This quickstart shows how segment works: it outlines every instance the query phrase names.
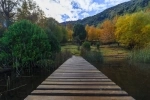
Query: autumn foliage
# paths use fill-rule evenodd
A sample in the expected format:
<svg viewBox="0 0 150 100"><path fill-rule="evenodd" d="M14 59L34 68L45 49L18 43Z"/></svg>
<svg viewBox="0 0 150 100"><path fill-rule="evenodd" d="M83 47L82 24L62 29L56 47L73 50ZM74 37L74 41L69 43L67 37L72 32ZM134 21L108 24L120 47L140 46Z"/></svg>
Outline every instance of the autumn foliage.
<svg viewBox="0 0 150 100"><path fill-rule="evenodd" d="M100 25L101 33L100 38L103 43L108 43L115 42L115 34L114 36L115 28L115 23L113 21L109 20L105 20L101 26Z"/></svg>
<svg viewBox="0 0 150 100"><path fill-rule="evenodd" d="M149 15L150 17L150 12L146 11L143 11L135 13L131 14L127 14L122 16L117 16L111 20L109 19L105 20L104 22L99 24L97 27L86 25L86 27L85 28L88 34L87 35L87 40L92 41L100 41L102 43L110 43L117 42L126 47L129 49L138 48L146 47L149 44L150 40L150 20Z"/></svg>
<svg viewBox="0 0 150 100"><path fill-rule="evenodd" d="M92 26L86 25L86 30L88 34L87 36L87 40L92 41L100 41L102 43L110 43L115 41L115 34L114 36L115 29L115 25L114 21L109 20L105 20L102 24L96 27Z"/></svg>
<svg viewBox="0 0 150 100"><path fill-rule="evenodd" d="M135 48L141 48L147 46L147 45L150 41L150 17L149 19L150 13L148 12L137 12L139 13L130 14L132 15L127 14L123 16L120 16L118 20L117 19L115 34L117 41L123 44L130 49Z"/></svg>

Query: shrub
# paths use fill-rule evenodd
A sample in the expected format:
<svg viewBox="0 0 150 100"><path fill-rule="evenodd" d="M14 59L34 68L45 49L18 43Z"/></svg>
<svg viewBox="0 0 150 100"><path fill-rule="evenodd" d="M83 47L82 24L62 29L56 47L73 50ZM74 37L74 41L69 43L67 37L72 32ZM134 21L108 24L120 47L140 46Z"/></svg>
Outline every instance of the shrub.
<svg viewBox="0 0 150 100"><path fill-rule="evenodd" d="M82 45L82 49L86 49L84 50L90 51L91 50L91 46L90 42L85 41Z"/></svg>
<svg viewBox="0 0 150 100"><path fill-rule="evenodd" d="M80 55L88 61L92 63L102 63L103 61L103 57L101 53L102 52L94 51L88 51L83 49L81 52L82 52L82 55Z"/></svg>
<svg viewBox="0 0 150 100"><path fill-rule="evenodd" d="M51 45L51 52L53 53L57 53L61 51L61 47L59 42L55 36L56 35L52 35L55 33L52 33L49 29L45 29L46 32L48 36L48 40L50 45Z"/></svg>
<svg viewBox="0 0 150 100"><path fill-rule="evenodd" d="M100 43L98 41L96 44L97 50L101 49L100 48Z"/></svg>
<svg viewBox="0 0 150 100"><path fill-rule="evenodd" d="M22 21L17 22L10 26L6 32L4 34L2 38L0 38L1 46L3 46L1 50L0 49L0 54L1 60L2 62L7 64L8 66L8 62L6 61L9 61L9 65L13 65L15 67L23 66L27 66L34 65L34 61L35 62L39 60L44 59L49 57L51 53L50 50L51 50L51 46L48 41L48 37L46 33L39 27L37 25L33 24L30 22L26 20L22 20Z"/></svg>

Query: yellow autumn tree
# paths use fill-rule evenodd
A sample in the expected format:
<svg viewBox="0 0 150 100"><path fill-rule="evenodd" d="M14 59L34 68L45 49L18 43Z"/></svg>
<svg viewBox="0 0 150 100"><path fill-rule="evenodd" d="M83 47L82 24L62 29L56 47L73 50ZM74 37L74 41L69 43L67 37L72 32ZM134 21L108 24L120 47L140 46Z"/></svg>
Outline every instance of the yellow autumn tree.
<svg viewBox="0 0 150 100"><path fill-rule="evenodd" d="M96 30L96 40L99 41L100 41L100 38L102 31L101 29L97 27Z"/></svg>
<svg viewBox="0 0 150 100"><path fill-rule="evenodd" d="M66 25L67 32L68 34L67 33L68 37L68 41L72 41L73 37L72 38L73 30L73 25L69 24Z"/></svg>
<svg viewBox="0 0 150 100"><path fill-rule="evenodd" d="M148 12L137 12L139 13L135 13L130 15L129 14L119 17L116 24L116 29L115 34L117 41L123 44L130 49L135 48L140 48L146 46L149 41L150 43L150 30L149 32L150 28L149 26L150 24L150 17L149 19L150 13Z"/></svg>
<svg viewBox="0 0 150 100"><path fill-rule="evenodd" d="M73 37L72 38L73 31L67 28L68 37L68 41L72 41Z"/></svg>

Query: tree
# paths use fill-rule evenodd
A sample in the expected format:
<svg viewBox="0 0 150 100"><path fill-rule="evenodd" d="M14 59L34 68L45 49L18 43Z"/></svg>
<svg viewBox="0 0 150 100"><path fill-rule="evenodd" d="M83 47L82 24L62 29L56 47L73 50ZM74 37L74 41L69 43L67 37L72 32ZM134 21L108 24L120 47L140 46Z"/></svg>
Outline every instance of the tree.
<svg viewBox="0 0 150 100"><path fill-rule="evenodd" d="M48 37L46 33L41 28L34 24L26 20L22 20L22 21L17 22L10 26L6 32L4 34L2 38L0 38L0 42L2 47L1 46L0 55L0 61L4 64L9 65L7 66L12 66L16 68L21 67L27 67L34 66L34 65L38 60L45 59L49 57L51 53L51 46L48 41Z"/></svg>
<svg viewBox="0 0 150 100"><path fill-rule="evenodd" d="M108 43L115 42L115 23L112 22L114 21L109 20L105 20L102 24L100 28L101 28L101 36L100 37L102 42L104 43Z"/></svg>
<svg viewBox="0 0 150 100"><path fill-rule="evenodd" d="M91 50L91 46L90 48L91 45L90 42L85 41L82 45L82 49L89 51Z"/></svg>
<svg viewBox="0 0 150 100"><path fill-rule="evenodd" d="M76 24L73 29L73 38L79 43L82 41L84 41L87 35L85 28L82 24Z"/></svg>
<svg viewBox="0 0 150 100"><path fill-rule="evenodd" d="M85 29L87 33L86 39L89 40L89 34L90 26L87 24L85 27Z"/></svg>
<svg viewBox="0 0 150 100"><path fill-rule="evenodd" d="M90 26L88 32L88 40L93 41L97 40L96 28L94 26Z"/></svg>
<svg viewBox="0 0 150 100"><path fill-rule="evenodd" d="M45 29L46 34L47 32L49 44L51 45L52 59L55 58L55 54L60 52L61 50L61 48L60 43L54 35L49 29Z"/></svg>
<svg viewBox="0 0 150 100"><path fill-rule="evenodd" d="M61 43L64 43L68 41L68 33L67 29L63 26L61 26L62 39Z"/></svg>
<svg viewBox="0 0 150 100"><path fill-rule="evenodd" d="M87 34L87 40L92 41L100 41L100 37L101 31L99 28L100 27L95 27L92 25L93 26L86 25L86 29L85 27Z"/></svg>
<svg viewBox="0 0 150 100"><path fill-rule="evenodd" d="M17 4L19 4L19 0L1 0L0 3L0 12L3 16L5 20L5 25L4 23L5 27L8 27L9 26L11 22L13 17L14 17L15 13L15 11L14 13L16 6L17 8Z"/></svg>
<svg viewBox="0 0 150 100"><path fill-rule="evenodd" d="M73 28L72 24L67 24L66 27L67 32L68 34L67 33L68 39L68 41L72 41L73 37L72 36L73 32Z"/></svg>
<svg viewBox="0 0 150 100"><path fill-rule="evenodd" d="M115 33L117 41L121 43L122 44L124 44L127 48L131 49L136 48L141 48L146 46L150 41L150 32L149 34L150 26L149 28L150 22L150 18L149 20L150 13L148 12L137 12L139 13L135 13L130 15L129 14L119 17L116 24L116 29Z"/></svg>
<svg viewBox="0 0 150 100"><path fill-rule="evenodd" d="M51 30L51 32L56 38L59 42L62 42L63 38L64 37L66 36L63 36L68 34L63 34L62 29L62 27L55 19L51 18L46 18L43 24L43 27L41 28L45 28L49 30L50 32Z"/></svg>
<svg viewBox="0 0 150 100"><path fill-rule="evenodd" d="M34 23L40 23L40 19L41 20L45 18L44 16L44 12L38 7L40 6L37 6L36 2L31 0L25 0L22 2L22 6L21 7L17 9L17 16L16 14L17 20L21 20L24 19L29 20Z"/></svg>
<svg viewBox="0 0 150 100"><path fill-rule="evenodd" d="M72 37L73 31L67 28L67 31L68 35L67 33L68 39L68 41L72 41Z"/></svg>

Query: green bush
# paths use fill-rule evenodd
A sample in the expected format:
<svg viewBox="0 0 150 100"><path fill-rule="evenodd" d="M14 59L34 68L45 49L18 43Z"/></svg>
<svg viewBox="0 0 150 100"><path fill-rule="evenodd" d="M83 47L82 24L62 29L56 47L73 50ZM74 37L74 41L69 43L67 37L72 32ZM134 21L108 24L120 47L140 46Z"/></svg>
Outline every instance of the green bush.
<svg viewBox="0 0 150 100"><path fill-rule="evenodd" d="M55 58L53 60L49 59L45 59L37 61L36 64L38 67L43 67L41 68L48 70L46 71L51 71L56 69L57 68L69 58L72 56L71 52L66 50L65 51L57 53L56 55L55 53Z"/></svg>
<svg viewBox="0 0 150 100"><path fill-rule="evenodd" d="M91 46L90 42L85 41L82 45L82 49L86 49L84 50L90 51L91 50Z"/></svg>
<svg viewBox="0 0 150 100"><path fill-rule="evenodd" d="M51 46L51 52L53 53L57 53L61 51L61 48L60 43L55 36L54 33L53 33L48 29L45 30L48 36L48 40Z"/></svg>
<svg viewBox="0 0 150 100"><path fill-rule="evenodd" d="M0 44L2 49L0 51L0 58L1 62L8 64L15 67L24 66L28 66L32 65L39 60L44 59L49 57L51 53L51 46L48 41L48 37L46 33L41 28L34 24L26 20L22 20L22 21L17 22L10 26L8 29L0 39Z"/></svg>
<svg viewBox="0 0 150 100"><path fill-rule="evenodd" d="M82 54L81 56L87 60L88 61L92 63L102 63L103 61L103 57L101 53L102 52L94 51L88 51L83 49L81 50Z"/></svg>
<svg viewBox="0 0 150 100"><path fill-rule="evenodd" d="M0 36L1 38L3 34L6 29L4 27L0 27Z"/></svg>
<svg viewBox="0 0 150 100"><path fill-rule="evenodd" d="M51 71L52 67L54 67L54 61L49 59L43 59L41 60L40 60L36 62L36 66L46 69L47 71Z"/></svg>
<svg viewBox="0 0 150 100"><path fill-rule="evenodd" d="M98 41L96 44L97 50L101 49L100 48L100 43Z"/></svg>
<svg viewBox="0 0 150 100"><path fill-rule="evenodd" d="M129 58L131 62L135 62L146 63L150 63L150 47L148 47L143 49L137 50L135 50L130 53Z"/></svg>

